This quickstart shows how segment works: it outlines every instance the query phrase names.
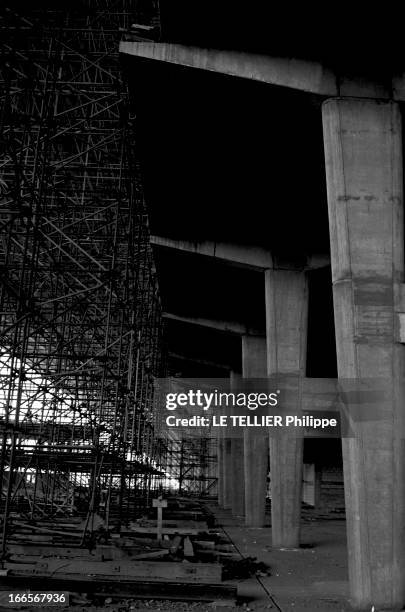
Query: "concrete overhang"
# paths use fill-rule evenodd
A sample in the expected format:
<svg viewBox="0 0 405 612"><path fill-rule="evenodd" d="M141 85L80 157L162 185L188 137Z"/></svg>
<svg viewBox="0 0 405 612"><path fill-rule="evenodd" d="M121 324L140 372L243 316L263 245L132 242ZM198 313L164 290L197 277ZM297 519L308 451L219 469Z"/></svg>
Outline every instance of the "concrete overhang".
<svg viewBox="0 0 405 612"><path fill-rule="evenodd" d="M120 46L120 52L138 57L185 66L262 82L327 96L336 96L338 91L336 83L336 78L332 71L324 69L319 63L291 58L275 58L264 55L225 50L210 49L167 43L128 41L121 41Z"/></svg>
<svg viewBox="0 0 405 612"><path fill-rule="evenodd" d="M240 51L206 48L162 42L144 41L121 41L120 52L131 56L193 68L256 81L318 95L326 98L344 96L353 96L392 99L405 102L405 71L389 75L384 81L366 76L340 73L317 61L292 57L277 57L263 54Z"/></svg>
<svg viewBox="0 0 405 612"><path fill-rule="evenodd" d="M173 313L163 312L162 315L164 319L183 323L200 327L204 327L226 333L242 336L242 335L265 336L265 331L253 328L252 328L237 321L230 321L210 319L201 317L197 317L178 315Z"/></svg>
<svg viewBox="0 0 405 612"><path fill-rule="evenodd" d="M260 271L276 268L296 268L307 270L319 269L330 265L330 256L327 254L315 254L305 257L305 260L295 263L280 262L277 257L273 257L270 251L256 245L241 245L221 242L205 241L197 241L177 240L166 237L151 235L151 244L158 247L176 250L187 254L198 255L213 258L219 261L232 265Z"/></svg>
<svg viewBox="0 0 405 612"><path fill-rule="evenodd" d="M170 351L169 352L169 358L179 361L192 362L198 364L202 366L211 368L219 370L230 371L232 370L232 366L228 363L215 361L216 360L203 359L200 357L193 355L187 355Z"/></svg>
<svg viewBox="0 0 405 612"><path fill-rule="evenodd" d="M177 250L186 253L210 257L229 264L259 270L267 269L273 267L273 260L270 252L260 247L254 246L247 246L220 242L206 241L198 241L176 240L166 237L151 235L151 243L155 246Z"/></svg>

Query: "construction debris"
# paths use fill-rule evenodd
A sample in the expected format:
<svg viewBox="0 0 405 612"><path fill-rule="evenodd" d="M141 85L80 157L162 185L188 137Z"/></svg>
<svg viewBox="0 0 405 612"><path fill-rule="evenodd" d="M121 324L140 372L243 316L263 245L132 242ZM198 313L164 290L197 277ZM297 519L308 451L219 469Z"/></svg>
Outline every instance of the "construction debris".
<svg viewBox="0 0 405 612"><path fill-rule="evenodd" d="M54 522L49 522L42 526L29 521L12 520L13 533L3 564L6 575L1 584L1 588L20 585L28 580L31 588L41 581L49 584L49 588L84 593L91 593L93 597L105 594L118 594L122 597L163 597L171 599L202 599L207 601L223 599L235 599L237 586L224 582L224 578L236 578L254 571L253 559L241 564L238 554L221 531L209 529L206 523L199 523L197 527L195 521L173 520L167 508L167 520L162 523L171 524L170 528L162 527L167 539L156 540L156 522L148 527L138 527L150 523L147 517L120 527L117 533L108 532L103 521L96 519L95 524L103 535L103 541L95 540L93 548L89 548L85 542L80 544L82 522L74 519L62 524L70 530L64 530ZM197 514L202 514L201 504Z"/></svg>

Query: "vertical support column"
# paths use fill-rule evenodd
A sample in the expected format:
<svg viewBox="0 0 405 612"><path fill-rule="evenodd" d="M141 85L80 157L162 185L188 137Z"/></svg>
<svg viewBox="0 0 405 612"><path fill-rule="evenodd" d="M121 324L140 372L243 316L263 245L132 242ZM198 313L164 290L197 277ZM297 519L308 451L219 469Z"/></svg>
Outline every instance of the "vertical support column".
<svg viewBox="0 0 405 612"><path fill-rule="evenodd" d="M354 423L356 436L342 440L344 469L350 587L353 603L357 608L400 609L405 602L404 521L405 492L404 447L400 422L405 402L403 390L404 364L404 347L396 341L396 309L400 309L400 296L404 273L403 183L402 172L402 134L400 110L397 103L348 98L329 100L323 104L323 118L337 352L339 378L357 380L385 378L386 397L378 407L382 420Z"/></svg>
<svg viewBox="0 0 405 612"><path fill-rule="evenodd" d="M231 509L232 507L233 475L232 462L231 439L227 434L227 428L223 427L220 434L222 437L223 477L223 509ZM230 387L234 384L235 379L238 375L232 371L230 373Z"/></svg>
<svg viewBox="0 0 405 612"><path fill-rule="evenodd" d="M218 428L216 441L217 443L217 491L218 505L223 508L224 502L224 474L223 451L223 440L222 435L221 428Z"/></svg>
<svg viewBox="0 0 405 612"><path fill-rule="evenodd" d="M308 303L308 291L306 274L302 271L278 270L265 270L266 310L267 364L268 375L295 375L299 378L305 376L306 361ZM272 543L274 547L294 548L299 546L302 487L303 453L303 437L278 436L270 438L270 465L272 500ZM297 403L299 398L297 393Z"/></svg>
<svg viewBox="0 0 405 612"><path fill-rule="evenodd" d="M244 467L244 448L243 437L231 437L231 476L232 480L231 489L231 508L233 516L243 516L245 511L245 490ZM231 390L236 392L240 382L241 375L231 371Z"/></svg>
<svg viewBox="0 0 405 612"><path fill-rule="evenodd" d="M267 432L262 436L262 428L252 428L246 427L244 433L244 468L245 490L245 524L249 527L263 527L265 523L265 509L267 486L268 460L268 439ZM267 374L266 359L266 338L257 336L242 336L242 373L244 378L266 378Z"/></svg>
<svg viewBox="0 0 405 612"><path fill-rule="evenodd" d="M322 471L321 467L317 461L315 464L315 471L314 494L314 506L316 510L321 509L322 501Z"/></svg>
<svg viewBox="0 0 405 612"><path fill-rule="evenodd" d="M231 509L232 485L232 470L231 447L231 439L226 436L226 432L224 432L224 437L223 441L224 447L223 453L224 477L223 509Z"/></svg>

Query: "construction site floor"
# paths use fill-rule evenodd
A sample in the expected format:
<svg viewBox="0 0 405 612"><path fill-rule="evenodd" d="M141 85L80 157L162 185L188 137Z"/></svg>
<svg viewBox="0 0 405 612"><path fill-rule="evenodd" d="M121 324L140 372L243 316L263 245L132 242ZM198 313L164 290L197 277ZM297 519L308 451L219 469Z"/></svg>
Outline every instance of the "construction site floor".
<svg viewBox="0 0 405 612"><path fill-rule="evenodd" d="M233 518L230 512L222 510L216 506L210 507L217 517L217 521L228 535L242 556L256 558L270 567L270 575L256 576L240 582L238 586L238 594L241 601L245 600L245 606L251 610L266 610L270 609L283 612L344 612L351 610L348 600L348 585L345 520L320 520L302 521L301 546L298 550L274 550L271 545L271 528L246 528L242 520Z"/></svg>
<svg viewBox="0 0 405 612"><path fill-rule="evenodd" d="M350 612L351 608L348 599L348 586L345 520L323 520L303 521L302 528L301 547L297 550L281 550L271 549L271 528L254 529L244 527L243 520L232 517L230 511L222 510L216 505L210 505L210 509L216 517L218 526L220 525L243 557L253 557L269 566L271 575L262 575L249 578L238 582L238 606L243 612L273 610L277 612ZM187 604L159 602L150 602L147 608L144 602L135 602L133 610L158 610L162 612L171 610L201 612L212 612L215 608L224 612L236 606L229 607L224 604Z"/></svg>
<svg viewBox="0 0 405 612"><path fill-rule="evenodd" d="M234 518L230 511L219 508L217 504L204 502L207 508L215 517L216 522L215 531L224 531L224 535L233 545L236 558L240 557L243 566L250 559L255 558L262 568L249 578L242 578L230 580L238 589L238 598L236 602L223 601L213 602L189 602L162 600L122 599L116 596L106 599L98 605L91 604L87 599L85 593L72 593L69 612L94 612L104 610L112 612L125 612L130 610L145 611L211 612L216 609L222 612L235 607L243 612L266 610L277 612L349 612L351 608L348 601L347 562L345 520L320 520L304 518L302 525L300 548L293 550L273 549L271 541L271 528L248 528L244 526L243 518Z"/></svg>
<svg viewBox="0 0 405 612"><path fill-rule="evenodd" d="M243 523L243 519L234 518L229 511L220 509L216 504L210 504L209 509L215 515L218 527L222 528L243 558L252 557L270 567L270 576L264 572L250 578L238 581L238 601L236 605L242 612L272 610L276 612L349 612L351 608L348 601L347 562L345 524L345 520L304 520L302 526L301 547L297 550L274 550L271 545L271 528L246 528ZM211 612L216 609L222 612L235 608L235 604L220 602L207 603L151 600L114 601L106 601L102 607L76 604L69 607L72 612L90 612L104 610L112 612L122 612L130 610L143 611Z"/></svg>

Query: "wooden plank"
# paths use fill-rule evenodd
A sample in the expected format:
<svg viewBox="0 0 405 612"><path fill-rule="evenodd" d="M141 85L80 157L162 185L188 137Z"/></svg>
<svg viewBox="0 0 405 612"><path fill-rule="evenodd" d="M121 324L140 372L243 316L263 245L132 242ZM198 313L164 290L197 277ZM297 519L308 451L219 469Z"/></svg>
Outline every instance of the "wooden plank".
<svg viewBox="0 0 405 612"><path fill-rule="evenodd" d="M83 534L83 531L71 532L67 532L59 530L45 528L35 525L30 525L25 523L21 523L17 521L14 521L13 524L23 528L47 534L56 535L60 535L65 537L78 538L82 538ZM31 537L37 537L36 535Z"/></svg>
<svg viewBox="0 0 405 612"><path fill-rule="evenodd" d="M150 552L146 552L131 556L131 560L139 560L143 559L145 560L153 558L160 558L168 555L170 550L166 549L162 549L160 550Z"/></svg>
<svg viewBox="0 0 405 612"><path fill-rule="evenodd" d="M31 534L32 533L20 534L15 534L17 533L10 535L10 539L18 541L25 541L29 540L33 542L36 542L45 544L48 542L52 542L52 536L47 536Z"/></svg>
<svg viewBox="0 0 405 612"><path fill-rule="evenodd" d="M189 537L187 537L184 539L183 546L184 556L187 557L193 557L194 555L194 551L193 546Z"/></svg>
<svg viewBox="0 0 405 612"><path fill-rule="evenodd" d="M5 567L12 575L17 576L22 574L29 575L40 575L44 578L61 574L65 576L75 576L94 575L106 577L108 576L142 578L153 581L180 580L187 582L201 582L205 583L220 582L222 575L222 568L219 564L205 563L191 563L132 561L109 561L103 562L80 560L75 560L67 563L65 559L46 559L34 564L21 564L5 563Z"/></svg>
<svg viewBox="0 0 405 612"><path fill-rule="evenodd" d="M207 530L203 529L172 527L162 527L162 534L171 535L177 535L175 534L184 535L197 535ZM156 527L153 528L149 527L138 527L131 530L122 532L120 534L130 538L131 533L136 534L140 534L142 533L156 536Z"/></svg>
<svg viewBox="0 0 405 612"><path fill-rule="evenodd" d="M194 540L194 545L196 545L199 547L206 549L214 550L215 548L215 543L214 541L198 540Z"/></svg>
<svg viewBox="0 0 405 612"><path fill-rule="evenodd" d="M208 601L226 600L230 603L235 603L237 592L237 587L228 583L207 583L203 584L178 581L153 582L148 580L137 579L127 580L115 577L96 578L85 576L78 578L58 577L48 578L44 583L44 578L39 576L30 576L30 590L40 590L46 588L53 591L90 592L101 596L110 595L117 595L121 598L142 599L165 599L187 601ZM24 590L26 586L26 576L4 576L0 582L0 590Z"/></svg>
<svg viewBox="0 0 405 612"><path fill-rule="evenodd" d="M74 558L83 557L91 557L92 555L87 549L79 548L70 548L58 546L32 544L27 543L23 544L7 544L7 551L12 554L19 555L55 556L76 557Z"/></svg>
<svg viewBox="0 0 405 612"><path fill-rule="evenodd" d="M163 527L173 527L186 528L199 529L203 531L208 530L208 524L204 521L183 520L165 519L163 522ZM136 529L139 527L145 527L156 528L156 520L143 520L138 522L130 522L130 529L134 528Z"/></svg>

